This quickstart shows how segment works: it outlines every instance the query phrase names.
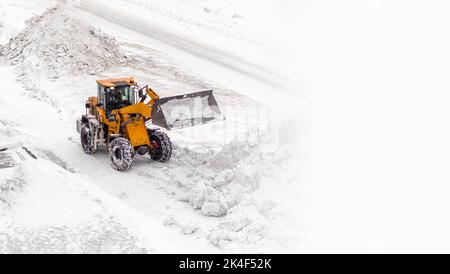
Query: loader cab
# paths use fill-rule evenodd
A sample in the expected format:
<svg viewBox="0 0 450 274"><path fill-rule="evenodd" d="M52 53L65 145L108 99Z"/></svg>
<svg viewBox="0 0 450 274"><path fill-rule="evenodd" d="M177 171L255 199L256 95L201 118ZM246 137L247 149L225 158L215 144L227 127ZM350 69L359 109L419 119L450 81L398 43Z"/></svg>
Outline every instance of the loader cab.
<svg viewBox="0 0 450 274"><path fill-rule="evenodd" d="M118 79L113 79L101 80L97 81L98 96L99 102L103 107L108 115L112 110L119 109L132 105L136 103L136 84L132 78L122 78Z"/></svg>

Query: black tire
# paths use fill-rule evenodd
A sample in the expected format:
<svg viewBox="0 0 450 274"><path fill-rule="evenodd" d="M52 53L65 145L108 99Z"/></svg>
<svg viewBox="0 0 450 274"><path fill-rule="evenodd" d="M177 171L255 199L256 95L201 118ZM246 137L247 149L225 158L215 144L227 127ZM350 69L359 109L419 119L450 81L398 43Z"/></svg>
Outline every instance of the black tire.
<svg viewBox="0 0 450 274"><path fill-rule="evenodd" d="M157 146L155 147L150 149L149 153L152 160L162 162L166 162L170 160L172 153L172 145L170 140L167 134L161 131L157 130L149 130L148 128L148 132L150 140L153 146Z"/></svg>
<svg viewBox="0 0 450 274"><path fill-rule="evenodd" d="M121 171L125 171L129 169L133 165L134 159L134 150L129 141L124 138L120 137L115 139L110 143L109 148L109 155L112 165L116 170Z"/></svg>
<svg viewBox="0 0 450 274"><path fill-rule="evenodd" d="M96 150L92 144L92 137L90 132L90 128L88 124L83 124L80 131L81 144L84 152L87 154L93 154L97 151Z"/></svg>

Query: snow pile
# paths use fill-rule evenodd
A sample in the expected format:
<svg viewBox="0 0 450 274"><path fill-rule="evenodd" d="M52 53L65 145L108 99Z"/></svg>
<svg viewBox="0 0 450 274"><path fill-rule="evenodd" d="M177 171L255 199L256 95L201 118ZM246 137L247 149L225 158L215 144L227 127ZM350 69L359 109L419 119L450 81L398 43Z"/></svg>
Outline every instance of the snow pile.
<svg viewBox="0 0 450 274"><path fill-rule="evenodd" d="M294 224L295 216L292 206L298 198L296 191L300 183L297 178L296 167L287 165L298 157L295 151L296 141L282 146L275 152L263 152L259 145L253 145L243 142L235 141L217 150L204 144L194 147L176 147L171 163L179 168L169 168L163 170L171 180L170 185L164 186L168 192L172 193L181 201L186 202L206 216L211 217L221 217L206 233L209 242L222 250L240 251L244 250L251 251L277 247L293 249L301 237L302 232L298 230L298 224ZM189 224L188 228L192 228L195 233L197 226ZM187 229L182 228L182 234Z"/></svg>
<svg viewBox="0 0 450 274"><path fill-rule="evenodd" d="M7 44L0 47L0 55L6 58L10 63L14 65L18 64L22 75L27 80L28 75L38 75L45 78L48 74L54 78L64 75L77 75L94 74L102 71L114 65L125 62L126 58L121 52L115 39L100 32L89 26L85 25L70 18L65 15L60 8L54 8L47 11L42 15L34 17L27 22L27 27Z"/></svg>
<svg viewBox="0 0 450 274"><path fill-rule="evenodd" d="M179 192L178 199L182 201L190 203L195 209L200 209L204 215L219 217L225 215L229 209L241 201L243 195L252 192L256 189L259 175L254 169L250 170L244 168L256 160L259 156L253 152L254 148L245 143L236 143L216 151L212 149L205 149L206 145L195 147L183 148L179 147L174 151L173 164L181 166L183 173L178 169L168 171L176 184L184 190Z"/></svg>

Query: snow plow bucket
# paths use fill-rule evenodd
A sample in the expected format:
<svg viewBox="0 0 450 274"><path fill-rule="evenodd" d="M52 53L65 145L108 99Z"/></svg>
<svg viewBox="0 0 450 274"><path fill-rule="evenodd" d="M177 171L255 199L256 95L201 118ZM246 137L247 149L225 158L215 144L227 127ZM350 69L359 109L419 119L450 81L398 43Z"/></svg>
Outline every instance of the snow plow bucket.
<svg viewBox="0 0 450 274"><path fill-rule="evenodd" d="M222 114L215 98L212 90L208 90L187 94L163 98L157 100L152 109L152 123L156 125L170 130L174 128L184 128L216 121L224 120L224 116Z"/></svg>

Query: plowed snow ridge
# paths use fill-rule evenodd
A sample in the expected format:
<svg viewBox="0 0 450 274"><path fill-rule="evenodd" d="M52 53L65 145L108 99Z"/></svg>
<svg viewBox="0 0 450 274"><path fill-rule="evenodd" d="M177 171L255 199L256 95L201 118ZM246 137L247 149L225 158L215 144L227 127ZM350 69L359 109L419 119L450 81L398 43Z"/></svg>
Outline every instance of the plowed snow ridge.
<svg viewBox="0 0 450 274"><path fill-rule="evenodd" d="M74 75L95 74L113 66L126 62L126 57L121 52L119 47L114 38L109 36L90 26L85 25L70 18L63 14L59 8L54 8L47 11L42 15L34 17L27 22L27 27L14 38L13 38L5 45L0 47L0 55L4 56L11 64L18 65L23 70L23 74L44 75L49 75L56 78L62 75Z"/></svg>

